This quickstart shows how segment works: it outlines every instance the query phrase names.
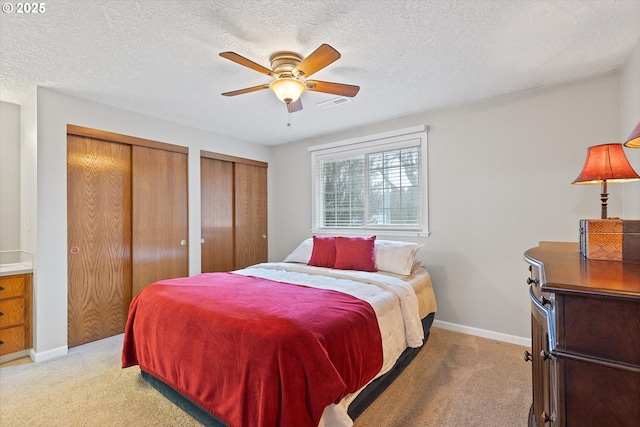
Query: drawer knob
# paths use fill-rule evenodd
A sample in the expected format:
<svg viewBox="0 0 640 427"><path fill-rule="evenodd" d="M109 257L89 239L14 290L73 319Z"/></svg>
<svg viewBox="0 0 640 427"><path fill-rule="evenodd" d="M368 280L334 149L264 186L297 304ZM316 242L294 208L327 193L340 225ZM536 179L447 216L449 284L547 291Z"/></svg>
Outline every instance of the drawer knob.
<svg viewBox="0 0 640 427"><path fill-rule="evenodd" d="M0 345L4 344L4 341L0 340Z"/></svg>
<svg viewBox="0 0 640 427"><path fill-rule="evenodd" d="M543 306L547 304L551 304L551 300L543 296L540 297L540 302Z"/></svg>
<svg viewBox="0 0 640 427"><path fill-rule="evenodd" d="M0 316L3 316L5 314L2 312L0 312Z"/></svg>
<svg viewBox="0 0 640 427"><path fill-rule="evenodd" d="M538 280L539 279L535 278L528 277L527 280L527 284L529 285L533 284L536 285L538 284Z"/></svg>
<svg viewBox="0 0 640 427"><path fill-rule="evenodd" d="M547 411L543 411L541 415L542 415L542 419L545 424L552 421L552 418L545 412Z"/></svg>
<svg viewBox="0 0 640 427"><path fill-rule="evenodd" d="M4 290L5 288L1 286L0 287L0 291Z"/></svg>
<svg viewBox="0 0 640 427"><path fill-rule="evenodd" d="M545 360L551 359L552 355L551 353L546 351L547 350L543 350L540 352L540 356L542 356L544 362Z"/></svg>
<svg viewBox="0 0 640 427"><path fill-rule="evenodd" d="M525 350L524 353L524 360L525 362L529 362L533 360L533 356L532 355L529 351Z"/></svg>

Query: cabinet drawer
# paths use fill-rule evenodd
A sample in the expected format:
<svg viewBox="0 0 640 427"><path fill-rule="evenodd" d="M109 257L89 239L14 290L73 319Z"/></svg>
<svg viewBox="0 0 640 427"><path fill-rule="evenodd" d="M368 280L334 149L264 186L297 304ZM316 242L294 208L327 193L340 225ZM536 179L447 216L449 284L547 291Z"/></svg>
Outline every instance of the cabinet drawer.
<svg viewBox="0 0 640 427"><path fill-rule="evenodd" d="M0 300L0 328L3 328L12 326L21 325L24 323L25 307L25 302L24 298L14 298L16 299Z"/></svg>
<svg viewBox="0 0 640 427"><path fill-rule="evenodd" d="M4 276L0 277L0 299L15 297L25 295L26 275L15 275L13 276Z"/></svg>
<svg viewBox="0 0 640 427"><path fill-rule="evenodd" d="M637 401L640 394L640 372L625 371L580 361L558 358L558 362L564 376L565 387L560 389L560 399L566 404L563 412L559 417L565 421L560 424L568 427L579 426L599 426L636 427L640 418L640 406Z"/></svg>
<svg viewBox="0 0 640 427"><path fill-rule="evenodd" d="M17 326L19 327L14 327L0 330L0 342L2 342L0 345L0 356L8 354L17 352L25 349L25 330L24 326Z"/></svg>
<svg viewBox="0 0 640 427"><path fill-rule="evenodd" d="M560 296L556 295L559 319L558 330L558 339L560 348L570 353L587 355L616 362L622 362L636 365L640 367L640 341L636 338L640 336L640 315L639 306L637 302L620 298L610 298L602 296L577 294L564 294Z"/></svg>
<svg viewBox="0 0 640 427"><path fill-rule="evenodd" d="M530 264L529 268L530 276L527 280L527 282L530 286L533 294L532 298L535 297L538 301L543 302L551 298L551 293L542 291L542 282L540 269L538 266Z"/></svg>

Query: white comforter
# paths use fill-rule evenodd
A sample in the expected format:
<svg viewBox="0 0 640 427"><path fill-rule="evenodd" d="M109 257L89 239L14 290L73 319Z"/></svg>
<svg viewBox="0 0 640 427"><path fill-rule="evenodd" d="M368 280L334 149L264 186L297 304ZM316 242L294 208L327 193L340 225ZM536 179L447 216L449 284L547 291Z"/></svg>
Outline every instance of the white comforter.
<svg viewBox="0 0 640 427"><path fill-rule="evenodd" d="M424 333L419 314L417 297L412 287L401 279L381 274L348 270L337 270L328 268L312 267L303 264L289 263L263 263L233 272L248 276L254 276L284 282L334 290L349 294L369 303L376 314L381 334L383 346L383 366L378 376L389 371L406 347L419 347L423 344ZM354 424L347 414L348 405L358 393L348 396L338 405L330 405L325 411L319 426L331 427L336 426L350 426Z"/></svg>

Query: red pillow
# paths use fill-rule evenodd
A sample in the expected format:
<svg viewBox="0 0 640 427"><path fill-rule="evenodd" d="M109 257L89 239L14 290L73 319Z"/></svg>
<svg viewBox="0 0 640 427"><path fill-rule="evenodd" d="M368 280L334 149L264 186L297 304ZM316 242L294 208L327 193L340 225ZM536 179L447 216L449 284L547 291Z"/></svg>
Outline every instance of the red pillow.
<svg viewBox="0 0 640 427"><path fill-rule="evenodd" d="M323 237L313 236L313 247L311 257L307 265L322 267L328 267L333 268L336 260L336 254L335 237Z"/></svg>
<svg viewBox="0 0 640 427"><path fill-rule="evenodd" d="M335 237L336 257L334 268L339 269L346 269L373 272L377 271L375 265L375 243L376 235L368 238L352 237L354 238L344 237Z"/></svg>

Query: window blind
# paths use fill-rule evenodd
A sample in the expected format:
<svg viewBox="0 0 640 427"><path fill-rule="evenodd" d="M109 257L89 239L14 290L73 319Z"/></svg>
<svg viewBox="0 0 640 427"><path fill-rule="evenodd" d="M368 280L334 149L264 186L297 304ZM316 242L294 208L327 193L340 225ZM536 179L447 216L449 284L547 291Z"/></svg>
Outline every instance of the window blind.
<svg viewBox="0 0 640 427"><path fill-rule="evenodd" d="M363 229L416 231L422 234L426 231L426 134L423 127L422 132L400 133L386 136L382 138L360 139L355 142L343 144L331 144L317 149L309 148L312 153L314 221L314 231L342 229Z"/></svg>

